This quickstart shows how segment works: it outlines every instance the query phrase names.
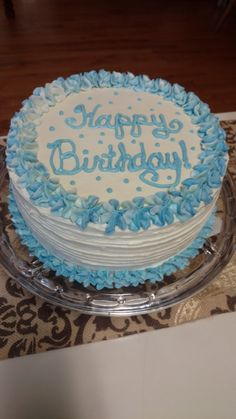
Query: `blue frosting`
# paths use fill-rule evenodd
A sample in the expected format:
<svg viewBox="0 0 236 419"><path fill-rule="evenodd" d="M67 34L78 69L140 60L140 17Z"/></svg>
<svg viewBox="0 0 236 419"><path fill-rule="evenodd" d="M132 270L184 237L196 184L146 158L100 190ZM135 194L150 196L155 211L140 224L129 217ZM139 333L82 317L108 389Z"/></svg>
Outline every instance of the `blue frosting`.
<svg viewBox="0 0 236 419"><path fill-rule="evenodd" d="M9 209L17 232L21 238L23 244L27 246L32 254L36 256L43 263L45 267L53 270L58 275L63 275L71 281L75 281L87 287L91 285L95 286L99 290L106 288L119 288L125 286L136 286L147 281L154 283L161 281L165 275L169 275L180 269L185 268L188 264L190 259L194 257L198 254L198 250L202 247L206 239L210 235L215 218L214 211L196 238L187 249L158 266L144 269L111 271L106 269L90 269L77 265L68 264L50 253L48 250L43 247L31 233L24 221L18 209L12 192L9 193ZM114 207L117 205L114 202Z"/></svg>
<svg viewBox="0 0 236 419"><path fill-rule="evenodd" d="M142 171L138 178L143 182L156 188L176 187L180 183L181 176L182 160L186 169L191 167L188 159L187 148L184 140L179 140L180 151L182 158L176 151L163 153L159 152L155 152L147 156L144 143L139 143L140 151L134 155L132 155L126 151L125 143L119 142L118 148L119 154L114 151L112 143L108 145L107 153L97 154L90 158L88 149L82 151L83 156L79 155L76 150L76 145L74 141L70 139L57 139L53 142L46 145L51 150L50 159L49 158L51 169L55 175L74 175L81 172L90 173L96 171L115 173L127 171L132 172ZM175 178L173 182L165 184L159 181L160 171L167 169L172 170L175 174ZM70 170L66 166L66 160L70 160ZM66 146L65 151L62 150Z"/></svg>
<svg viewBox="0 0 236 419"><path fill-rule="evenodd" d="M38 206L50 208L53 214L69 219L83 229L90 223L104 224L106 234L112 234L117 227L123 230L137 231L141 229L146 229L152 224L159 226L173 223L176 218L182 222L193 217L200 205L212 201L214 190L220 186L226 169L227 156L227 147L225 141L225 132L220 126L218 118L211 114L208 105L204 104L193 92L187 93L182 86L170 83L161 79L151 79L144 75L136 76L131 73L122 73L99 70L70 76L66 79L59 78L42 88L36 88L30 98L24 101L21 109L12 119L7 144L7 164L20 178L20 182L26 189L32 202ZM178 155L166 156L161 158L160 154L152 158L139 176L140 180L155 187L158 183L158 176L154 169L156 164L174 164L175 178L170 184L167 192L158 192L147 198L140 197L124 202L113 200L101 203L96 195L81 199L75 192L65 190L55 178L51 177L43 164L37 160L37 133L36 128L42 116L53 106L62 101L68 95L89 89L102 87L125 88L140 92L144 91L162 96L166 100L171 101L181 108L190 118L200 138L201 152L198 158L198 163L192 169L192 176L184 180L178 192L175 188L180 178L180 165L178 158L187 168L190 164L184 142L180 142L182 160ZM76 162L78 157L73 143L70 143L72 149L65 154L61 149L61 162L70 157ZM83 156L83 160L76 166L88 171L93 171L93 163L89 167L89 156ZM177 120L173 120L168 128L175 130L181 128ZM112 170L111 155L111 149L106 163ZM118 133L122 138L122 123L119 123ZM167 135L160 131L160 126L155 126L160 139L160 134ZM75 125L75 120L69 120L71 126ZM105 168L100 159L100 170ZM159 124L164 121L152 119ZM120 151L124 155L125 149ZM121 169L124 163L120 162ZM138 167L134 165L133 171ZM56 164L52 161L57 171Z"/></svg>
<svg viewBox="0 0 236 419"><path fill-rule="evenodd" d="M168 139L171 134L180 132L183 127L183 123L177 119L172 119L168 125L165 117L163 114L159 114L159 120L155 114L151 114L149 121L147 116L142 114L135 114L131 116L124 114L118 113L113 116L110 114L102 114L98 116L96 114L99 109L103 106L97 103L92 111L88 112L83 104L75 105L74 112L79 117L75 118L74 116L65 118L65 124L73 129L79 130L86 127L93 128L105 128L114 130L115 136L118 140L124 139L125 134L124 127L130 127L130 135L134 137L140 137L142 134L142 126L147 126L156 127L152 130L152 134L155 138L164 139ZM101 133L100 135L105 135L105 133Z"/></svg>

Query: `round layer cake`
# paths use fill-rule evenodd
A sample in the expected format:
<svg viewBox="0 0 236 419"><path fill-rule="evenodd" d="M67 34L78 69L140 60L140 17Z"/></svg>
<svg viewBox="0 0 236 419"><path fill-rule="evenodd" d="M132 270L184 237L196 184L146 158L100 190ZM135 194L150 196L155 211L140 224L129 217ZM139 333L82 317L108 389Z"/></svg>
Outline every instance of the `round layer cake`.
<svg viewBox="0 0 236 419"><path fill-rule="evenodd" d="M11 182L10 209L17 231L32 253L58 274L79 282L86 286L93 285L98 288L136 285L148 280L153 282L162 280L163 276L185 266L203 244L211 229L215 204L219 194L227 163L227 147L225 143L225 134L218 120L193 92L187 93L182 86L159 79L101 70L71 76L66 79L60 78L42 88L36 88L30 98L24 101L21 110L12 117L7 143L7 163Z"/></svg>

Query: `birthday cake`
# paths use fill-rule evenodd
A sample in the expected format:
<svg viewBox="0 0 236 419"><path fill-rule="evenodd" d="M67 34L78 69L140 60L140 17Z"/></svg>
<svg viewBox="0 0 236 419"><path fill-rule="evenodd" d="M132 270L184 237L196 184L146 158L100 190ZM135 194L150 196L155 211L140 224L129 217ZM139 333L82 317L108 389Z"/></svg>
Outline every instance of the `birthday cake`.
<svg viewBox="0 0 236 419"><path fill-rule="evenodd" d="M43 88L36 88L12 119L7 141L7 163L10 179L10 192L9 207L17 232L32 254L41 260L45 266L73 281L77 281L85 286L93 285L99 289L135 285L149 281L161 281L163 277L185 267L191 258L196 255L211 231L215 206L227 165L227 149L224 132L219 123L218 118L211 113L209 107L192 92L187 93L182 86L170 83L162 79L151 79L146 75L136 76L130 73L109 72L102 70L73 75L65 79L59 78Z"/></svg>

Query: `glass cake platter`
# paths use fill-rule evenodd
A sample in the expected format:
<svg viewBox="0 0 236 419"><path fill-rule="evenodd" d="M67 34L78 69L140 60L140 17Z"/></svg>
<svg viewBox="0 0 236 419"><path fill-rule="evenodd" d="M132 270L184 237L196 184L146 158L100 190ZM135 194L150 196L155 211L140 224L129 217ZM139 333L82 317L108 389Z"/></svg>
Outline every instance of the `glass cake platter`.
<svg viewBox="0 0 236 419"><path fill-rule="evenodd" d="M7 208L8 178L4 162L4 147L0 151L0 186L1 190L0 211L0 262L9 275L29 291L51 303L92 315L121 316L139 315L167 308L192 296L208 285L230 260L235 248L235 234L236 200L235 187L231 177L228 173L224 180L220 198L217 203L217 212L216 225L212 234L206 241L198 256L192 259L188 267L169 276L165 277L163 281L152 284L148 282L136 287L125 287L121 289L106 289L99 291L92 287L85 288L77 283L69 282L67 278L55 276L55 273L44 268L41 262L29 255L27 248L21 244L12 224Z"/></svg>

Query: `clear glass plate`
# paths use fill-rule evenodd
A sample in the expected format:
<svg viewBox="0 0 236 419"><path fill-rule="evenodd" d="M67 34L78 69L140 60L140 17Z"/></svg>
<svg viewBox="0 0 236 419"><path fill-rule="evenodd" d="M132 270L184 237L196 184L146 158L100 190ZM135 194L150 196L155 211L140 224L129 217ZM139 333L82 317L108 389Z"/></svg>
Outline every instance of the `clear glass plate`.
<svg viewBox="0 0 236 419"><path fill-rule="evenodd" d="M232 255L235 245L235 220L236 210L235 187L229 173L225 177L220 197L217 203L217 218L221 220L218 232L207 239L203 248L196 257L191 260L187 268L167 277L161 282L154 284L148 282L143 285L119 289L98 291L92 287L85 288L77 283L70 283L65 277L57 277L54 272L45 269L40 261L30 256L26 247L22 245L12 226L6 202L8 183L8 179L4 161L3 151L0 151L0 180L1 192L0 215L0 262L10 276L32 293L54 304L68 308L78 310L83 313L94 315L121 316L139 315L163 309L179 303L195 294L209 284L228 262Z"/></svg>

